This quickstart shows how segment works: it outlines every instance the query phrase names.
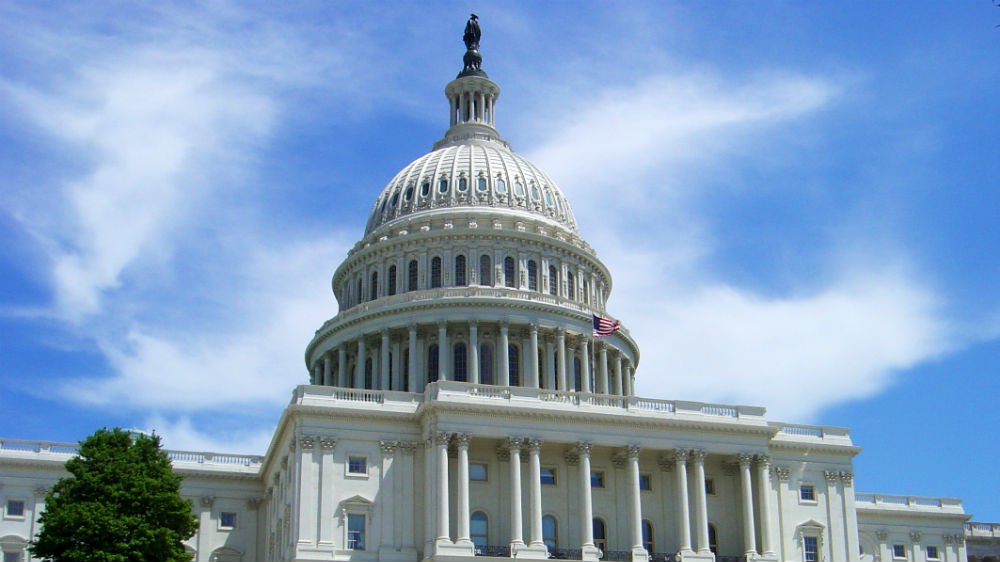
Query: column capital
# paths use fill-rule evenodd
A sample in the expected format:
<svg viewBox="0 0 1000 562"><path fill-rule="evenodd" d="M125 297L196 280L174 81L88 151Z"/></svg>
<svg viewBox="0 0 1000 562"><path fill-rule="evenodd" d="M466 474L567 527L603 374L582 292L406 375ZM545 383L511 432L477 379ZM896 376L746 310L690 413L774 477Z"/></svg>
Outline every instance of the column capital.
<svg viewBox="0 0 1000 562"><path fill-rule="evenodd" d="M508 437L505 445L507 450L511 452L515 451L515 450L519 452L524 446L524 442L523 438L519 437Z"/></svg>
<svg viewBox="0 0 1000 562"><path fill-rule="evenodd" d="M788 481L790 477L790 469L785 466L778 466L780 467L775 467L774 471L779 481Z"/></svg>
<svg viewBox="0 0 1000 562"><path fill-rule="evenodd" d="M417 447L419 443L413 442L398 442L398 449L407 455L414 455Z"/></svg>
<svg viewBox="0 0 1000 562"><path fill-rule="evenodd" d="M505 442L496 447L496 455L498 461L510 461L510 451Z"/></svg>
<svg viewBox="0 0 1000 562"><path fill-rule="evenodd" d="M824 471L824 476L828 484L833 484L837 483L840 479L840 473L836 471Z"/></svg>
<svg viewBox="0 0 1000 562"><path fill-rule="evenodd" d="M416 332L418 326L416 322L410 322L407 327L408 327L408 330L412 332Z"/></svg>
<svg viewBox="0 0 1000 562"><path fill-rule="evenodd" d="M591 456L592 448L592 444L589 442L581 441L576 444L576 450L579 457L581 458L585 457L588 458Z"/></svg>
<svg viewBox="0 0 1000 562"><path fill-rule="evenodd" d="M459 449L468 448L471 440L471 435L467 433L460 433L455 436L456 443Z"/></svg>
<svg viewBox="0 0 1000 562"><path fill-rule="evenodd" d="M842 483L846 486L851 486L853 481L853 473L847 471L843 471L839 473L839 475Z"/></svg>
<svg viewBox="0 0 1000 562"><path fill-rule="evenodd" d="M527 440L527 448L532 452L540 452L542 445L542 440L535 438L531 438Z"/></svg>
<svg viewBox="0 0 1000 562"><path fill-rule="evenodd" d="M509 322L505 320L504 320L500 322L500 327L501 333L505 335L508 333L509 329Z"/></svg>
<svg viewBox="0 0 1000 562"><path fill-rule="evenodd" d="M560 327L555 329L555 334L557 338L565 338L566 334L566 333L565 329Z"/></svg>
<svg viewBox="0 0 1000 562"><path fill-rule="evenodd" d="M639 445L635 444L629 444L624 448L627 459L638 459L640 454L640 449Z"/></svg>
<svg viewBox="0 0 1000 562"><path fill-rule="evenodd" d="M470 320L468 322L470 329L474 330L478 329L478 320Z"/></svg>
<svg viewBox="0 0 1000 562"><path fill-rule="evenodd" d="M312 450L314 446L315 442L315 438L311 436L302 436L298 438L298 440L300 445L302 449Z"/></svg>
<svg viewBox="0 0 1000 562"><path fill-rule="evenodd" d="M447 327L447 321L445 320L438 320L436 323L439 329L446 329Z"/></svg>
<svg viewBox="0 0 1000 562"><path fill-rule="evenodd" d="M748 468L750 467L754 459L754 454L744 452L737 455L738 462L741 469Z"/></svg>
<svg viewBox="0 0 1000 562"><path fill-rule="evenodd" d="M675 449L673 452L673 459L676 464L686 464L689 458L690 450L680 449Z"/></svg>
<svg viewBox="0 0 1000 562"><path fill-rule="evenodd" d="M913 543L919 543L921 539L921 536L920 532L914 531L913 530L910 534L911 539Z"/></svg>
<svg viewBox="0 0 1000 562"><path fill-rule="evenodd" d="M387 441L383 440L378 443L382 452L387 454L391 454L395 451L399 444L399 442L393 441Z"/></svg>
<svg viewBox="0 0 1000 562"><path fill-rule="evenodd" d="M565 461L568 466L575 466L579 464L580 457L578 451L574 446L565 450L563 455Z"/></svg>
<svg viewBox="0 0 1000 562"><path fill-rule="evenodd" d="M664 454L660 454L657 459L658 465L661 471L668 472L673 471L675 467L674 459L672 455Z"/></svg>
<svg viewBox="0 0 1000 562"><path fill-rule="evenodd" d="M381 336L384 338L388 337L389 333L389 329L387 328L383 328L380 332Z"/></svg>
<svg viewBox="0 0 1000 562"><path fill-rule="evenodd" d="M531 323L529 326L529 333L537 335L539 327L537 323Z"/></svg>
<svg viewBox="0 0 1000 562"><path fill-rule="evenodd" d="M705 459L707 455L706 451L702 449L694 449L689 452L690 458L696 464L703 464Z"/></svg>
<svg viewBox="0 0 1000 562"><path fill-rule="evenodd" d="M437 445L447 447L449 443L452 434L449 432L437 432L436 437L437 441Z"/></svg>
<svg viewBox="0 0 1000 562"><path fill-rule="evenodd" d="M757 466L762 468L766 470L770 467L771 459L767 454L759 454L755 456L755 462Z"/></svg>
<svg viewBox="0 0 1000 562"><path fill-rule="evenodd" d="M877 539L881 541L884 541L888 539L889 534L888 530L884 529L878 529L880 530L876 530L875 534Z"/></svg>

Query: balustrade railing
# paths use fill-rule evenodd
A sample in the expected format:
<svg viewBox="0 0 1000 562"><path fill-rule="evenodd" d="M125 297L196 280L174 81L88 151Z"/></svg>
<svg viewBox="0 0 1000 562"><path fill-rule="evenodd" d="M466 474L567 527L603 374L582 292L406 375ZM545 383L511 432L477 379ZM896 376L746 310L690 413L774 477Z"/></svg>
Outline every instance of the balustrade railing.
<svg viewBox="0 0 1000 562"><path fill-rule="evenodd" d="M258 465L263 461L263 456L251 455L220 454L209 452L201 452L164 450L170 460L176 462L191 462L203 464L212 464L232 466L248 466ZM0 445L0 452L42 454L76 455L79 449L75 444L38 441L8 440L1 440Z"/></svg>
<svg viewBox="0 0 1000 562"><path fill-rule="evenodd" d="M487 545L485 546L479 546L475 548L475 555L478 556L503 557L510 557L511 553L510 545Z"/></svg>
<svg viewBox="0 0 1000 562"><path fill-rule="evenodd" d="M894 495L861 493L855 493L855 503L862 507L866 504L870 506L906 507L915 508L926 508L942 510L962 510L962 505L960 499Z"/></svg>
<svg viewBox="0 0 1000 562"><path fill-rule="evenodd" d="M969 522L965 524L965 535L968 537L977 537L1000 538L1000 523Z"/></svg>

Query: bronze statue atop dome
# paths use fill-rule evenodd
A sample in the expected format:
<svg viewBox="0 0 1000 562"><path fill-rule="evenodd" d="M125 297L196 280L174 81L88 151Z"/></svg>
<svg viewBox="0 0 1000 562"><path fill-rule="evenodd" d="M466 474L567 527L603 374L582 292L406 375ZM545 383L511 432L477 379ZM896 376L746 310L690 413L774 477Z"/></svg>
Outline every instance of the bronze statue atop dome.
<svg viewBox="0 0 1000 562"><path fill-rule="evenodd" d="M478 50L481 37L481 30L478 21L477 15L473 13L468 20L464 31L463 40L467 49L463 59L464 66L463 70L457 77L472 76L481 76L486 77L486 73L481 68L482 58Z"/></svg>

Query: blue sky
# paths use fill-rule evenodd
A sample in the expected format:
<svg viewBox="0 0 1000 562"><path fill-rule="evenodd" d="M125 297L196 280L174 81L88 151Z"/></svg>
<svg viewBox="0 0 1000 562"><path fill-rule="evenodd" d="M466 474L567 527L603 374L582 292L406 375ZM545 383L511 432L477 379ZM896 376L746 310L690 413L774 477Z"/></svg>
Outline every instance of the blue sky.
<svg viewBox="0 0 1000 562"><path fill-rule="evenodd" d="M329 277L363 229L373 199L398 169L430 149L448 123L443 87L461 68L463 22L471 10L482 18L484 67L503 89L496 115L501 133L559 184L574 206L582 232L616 276L609 311L624 321L642 346L638 392L657 397L765 405L775 420L849 426L864 452L855 460L858 491L960 497L977 520L1000 521L998 369L1000 365L1000 201L997 132L1000 121L1000 11L987 0L955 2L343 3L76 4L31 2L0 4L0 297L0 437L75 442L102 425L154 428L171 448L262 452L292 387L307 380L302 353L315 328L336 312Z"/></svg>

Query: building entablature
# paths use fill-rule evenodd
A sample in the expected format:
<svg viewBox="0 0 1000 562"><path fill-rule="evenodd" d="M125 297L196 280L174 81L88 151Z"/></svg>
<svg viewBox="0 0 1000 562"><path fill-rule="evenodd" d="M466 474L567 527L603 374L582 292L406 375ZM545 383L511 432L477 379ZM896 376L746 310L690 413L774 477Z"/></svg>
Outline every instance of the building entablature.
<svg viewBox="0 0 1000 562"><path fill-rule="evenodd" d="M860 518L887 518L895 520L902 516L921 518L949 518L966 522L971 516L965 513L961 499L862 493L855 493L855 504Z"/></svg>

